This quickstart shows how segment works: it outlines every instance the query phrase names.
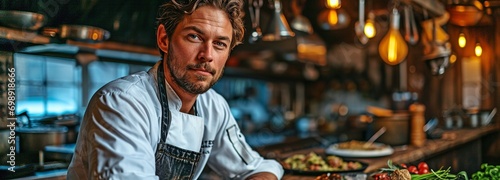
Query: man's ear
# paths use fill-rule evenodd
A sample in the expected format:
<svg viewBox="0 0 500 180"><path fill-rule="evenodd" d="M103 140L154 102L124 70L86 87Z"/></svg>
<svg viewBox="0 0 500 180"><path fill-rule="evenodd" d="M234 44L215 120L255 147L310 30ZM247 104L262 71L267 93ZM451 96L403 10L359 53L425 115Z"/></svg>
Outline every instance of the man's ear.
<svg viewBox="0 0 500 180"><path fill-rule="evenodd" d="M166 32L165 28L163 24L160 24L157 29L157 44L159 48L160 49L164 52L167 53L168 51L168 47L169 41L168 36Z"/></svg>

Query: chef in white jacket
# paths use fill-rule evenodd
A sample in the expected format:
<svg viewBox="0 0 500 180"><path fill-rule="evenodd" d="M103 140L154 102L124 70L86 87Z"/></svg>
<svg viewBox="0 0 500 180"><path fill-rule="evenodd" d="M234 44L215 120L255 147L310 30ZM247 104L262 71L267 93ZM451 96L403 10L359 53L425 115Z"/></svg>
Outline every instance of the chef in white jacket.
<svg viewBox="0 0 500 180"><path fill-rule="evenodd" d="M244 2L240 0L173 0L162 5L159 12L157 32L157 44L163 58L147 72L140 72L112 81L96 92L89 103L83 119L74 155L67 174L67 179L198 179L206 165L226 179L281 179L284 170L277 161L263 158L246 143L244 137L241 133L225 99L211 88L222 75L223 69L232 49L242 41L244 32L242 7Z"/></svg>

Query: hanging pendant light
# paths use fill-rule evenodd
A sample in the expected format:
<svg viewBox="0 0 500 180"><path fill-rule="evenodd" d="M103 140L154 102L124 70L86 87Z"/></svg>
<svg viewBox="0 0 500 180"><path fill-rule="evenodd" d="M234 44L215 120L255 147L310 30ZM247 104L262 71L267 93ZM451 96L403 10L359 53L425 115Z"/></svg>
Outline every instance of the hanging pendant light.
<svg viewBox="0 0 500 180"><path fill-rule="evenodd" d="M341 7L341 1L339 0L326 0L326 5L327 9L322 11L318 16L318 22L321 28L327 30L335 30L345 28L349 25L350 21L350 17L347 12L343 9Z"/></svg>
<svg viewBox="0 0 500 180"><path fill-rule="evenodd" d="M457 57L453 52L450 56L449 60L450 64L452 64L456 62L457 61Z"/></svg>
<svg viewBox="0 0 500 180"><path fill-rule="evenodd" d="M459 35L458 40L458 44L460 48L464 48L466 45L466 40L465 36L463 32L462 31Z"/></svg>
<svg viewBox="0 0 500 180"><path fill-rule="evenodd" d="M375 15L371 11L368 15L368 19L366 21L364 28L364 34L369 38L373 38L376 34L375 22L374 19Z"/></svg>
<svg viewBox="0 0 500 180"><path fill-rule="evenodd" d="M386 35L381 41L379 45L379 53L384 62L390 65L396 65L402 62L406 57L408 53L408 47L405 40L402 37L399 30L399 25L400 15L397 9L393 8L391 15L390 22L390 27Z"/></svg>
<svg viewBox="0 0 500 180"><path fill-rule="evenodd" d="M268 28L267 27L267 31L263 37L262 40L267 41L276 41L285 39L296 36L295 35L295 34L291 29L283 13L282 12L282 5L280 0L274 0L274 15L272 20Z"/></svg>
<svg viewBox="0 0 500 180"><path fill-rule="evenodd" d="M480 44L481 43L476 43L475 50L475 54L478 58L479 57L482 55L482 48Z"/></svg>
<svg viewBox="0 0 500 180"><path fill-rule="evenodd" d="M339 9L341 6L341 1L339 0L326 0L326 7L329 9Z"/></svg>

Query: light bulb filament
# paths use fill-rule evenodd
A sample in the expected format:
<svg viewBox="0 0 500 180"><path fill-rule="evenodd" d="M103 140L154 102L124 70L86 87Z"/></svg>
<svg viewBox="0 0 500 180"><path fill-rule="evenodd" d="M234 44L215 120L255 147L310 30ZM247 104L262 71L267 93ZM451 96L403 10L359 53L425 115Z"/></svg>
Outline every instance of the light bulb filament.
<svg viewBox="0 0 500 180"><path fill-rule="evenodd" d="M395 36L391 34L389 38L388 49L388 60L391 62L395 62L397 57L397 50L398 52L397 46L397 42L395 41L397 41Z"/></svg>

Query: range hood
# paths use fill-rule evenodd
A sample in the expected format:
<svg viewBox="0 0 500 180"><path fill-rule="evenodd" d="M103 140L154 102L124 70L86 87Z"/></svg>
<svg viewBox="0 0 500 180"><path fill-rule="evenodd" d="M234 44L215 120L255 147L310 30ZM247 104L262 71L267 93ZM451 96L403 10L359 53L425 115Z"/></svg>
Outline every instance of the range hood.
<svg viewBox="0 0 500 180"><path fill-rule="evenodd" d="M319 36L315 34L305 35L297 36L277 41L262 41L252 44L244 43L235 47L234 53L245 52L250 52L271 51L277 54L282 56L285 60L292 61L297 61L307 63L311 63L322 66L326 65L326 53L327 51L325 43Z"/></svg>

